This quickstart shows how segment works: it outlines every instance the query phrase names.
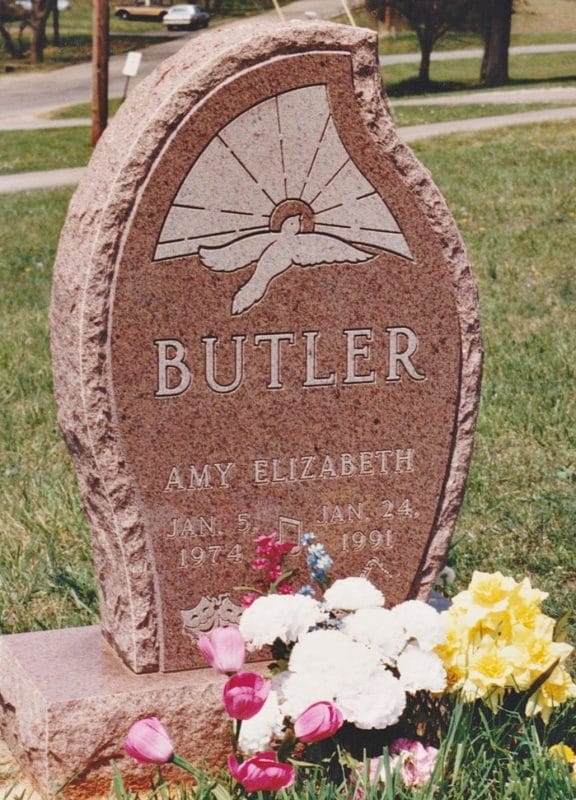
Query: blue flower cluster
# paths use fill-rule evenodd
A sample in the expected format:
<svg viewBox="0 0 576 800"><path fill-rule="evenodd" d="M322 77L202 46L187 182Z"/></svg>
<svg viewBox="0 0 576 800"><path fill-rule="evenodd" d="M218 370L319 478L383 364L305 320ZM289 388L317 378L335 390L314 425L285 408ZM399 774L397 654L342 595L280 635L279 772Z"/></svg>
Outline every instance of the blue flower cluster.
<svg viewBox="0 0 576 800"><path fill-rule="evenodd" d="M333 564L333 560L326 551L324 545L316 541L316 536L312 533L305 533L302 538L302 543L307 547L307 564L310 570L312 581L322 587L328 582L328 574Z"/></svg>
<svg viewBox="0 0 576 800"><path fill-rule="evenodd" d="M298 594L305 596L312 597L316 596L315 595L315 591L313 587L309 584L307 584L303 586L298 590Z"/></svg>

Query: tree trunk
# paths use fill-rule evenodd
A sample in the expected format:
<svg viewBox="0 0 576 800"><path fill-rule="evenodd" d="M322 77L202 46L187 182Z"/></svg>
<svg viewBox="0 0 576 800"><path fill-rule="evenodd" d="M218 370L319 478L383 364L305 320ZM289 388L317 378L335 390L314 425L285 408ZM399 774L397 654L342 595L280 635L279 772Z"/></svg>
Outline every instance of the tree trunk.
<svg viewBox="0 0 576 800"><path fill-rule="evenodd" d="M36 20L31 29L32 33L30 52L30 60L32 64L39 64L43 62L43 53L46 42L45 32L46 24L46 19Z"/></svg>
<svg viewBox="0 0 576 800"><path fill-rule="evenodd" d="M481 70L481 82L487 86L501 86L508 82L509 78L508 67L508 54L510 42L513 0L491 0L487 7L484 31L484 52Z"/></svg>
<svg viewBox="0 0 576 800"><path fill-rule="evenodd" d="M419 45L420 43L421 56L418 79L420 84L425 85L430 83L430 71L431 57L434 41L429 37L419 35Z"/></svg>
<svg viewBox="0 0 576 800"><path fill-rule="evenodd" d="M3 24L0 24L0 34L4 42L7 51L10 57L15 59L19 57L15 46L8 30L4 26Z"/></svg>
<svg viewBox="0 0 576 800"><path fill-rule="evenodd" d="M57 0L53 0L52 9L53 33L53 46L60 46L59 19L59 11L58 4Z"/></svg>

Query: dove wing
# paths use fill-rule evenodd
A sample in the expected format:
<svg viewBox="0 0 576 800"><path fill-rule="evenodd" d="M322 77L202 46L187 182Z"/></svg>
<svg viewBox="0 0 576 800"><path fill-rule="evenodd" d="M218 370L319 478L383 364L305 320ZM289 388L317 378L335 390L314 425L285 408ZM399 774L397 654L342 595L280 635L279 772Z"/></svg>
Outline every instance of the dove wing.
<svg viewBox="0 0 576 800"><path fill-rule="evenodd" d="M236 271L258 260L267 248L277 240L279 234L273 233L259 233L245 236L223 246L217 247L200 247L197 252L203 264L210 269L217 271Z"/></svg>
<svg viewBox="0 0 576 800"><path fill-rule="evenodd" d="M325 234L305 233L297 235L298 243L292 254L292 262L302 267L333 263L348 262L353 263L365 261L374 257L373 253L366 252L346 243L335 237Z"/></svg>

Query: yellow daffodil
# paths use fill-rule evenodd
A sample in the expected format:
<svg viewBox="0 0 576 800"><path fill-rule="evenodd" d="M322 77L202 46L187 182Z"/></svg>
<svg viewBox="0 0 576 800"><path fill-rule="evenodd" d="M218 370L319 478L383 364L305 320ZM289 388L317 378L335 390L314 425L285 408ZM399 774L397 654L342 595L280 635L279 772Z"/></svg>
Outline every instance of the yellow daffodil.
<svg viewBox="0 0 576 800"><path fill-rule="evenodd" d="M478 605L491 607L489 608L494 611L505 609L509 605L511 593L515 587L516 583L513 578L504 576L500 572L492 573L487 573L476 571L473 574L469 587L470 596L473 602Z"/></svg>
<svg viewBox="0 0 576 800"><path fill-rule="evenodd" d="M442 615L447 638L436 649L447 671L449 691L460 691L465 701L482 700L495 710L507 692L526 692L557 662L557 667L528 702L527 714L539 714L548 722L552 709L568 699L576 696L576 686L562 665L574 649L568 644L554 641L555 621L541 611L541 603L547 597L546 593L532 587L528 577L518 582L499 573L486 573L477 571L473 575L469 588L455 596L451 607Z"/></svg>
<svg viewBox="0 0 576 800"><path fill-rule="evenodd" d="M576 685L572 680L569 674L564 668L559 666L554 671L548 679L533 696L529 699L526 709L526 713L530 716L537 714L541 715L544 722L548 723L553 709L570 699L576 698Z"/></svg>
<svg viewBox="0 0 576 800"><path fill-rule="evenodd" d="M559 743L554 745L549 748L549 753L555 757L563 758L570 766L576 764L576 754L567 744Z"/></svg>

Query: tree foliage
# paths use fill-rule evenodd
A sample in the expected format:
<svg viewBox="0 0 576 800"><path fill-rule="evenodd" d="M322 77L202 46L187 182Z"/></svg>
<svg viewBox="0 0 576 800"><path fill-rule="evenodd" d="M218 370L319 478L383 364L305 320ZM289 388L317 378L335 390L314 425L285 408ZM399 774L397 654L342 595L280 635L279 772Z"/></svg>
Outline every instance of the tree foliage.
<svg viewBox="0 0 576 800"><path fill-rule="evenodd" d="M430 82L430 61L433 48L441 37L450 30L470 29L481 32L484 40L484 49L480 79L486 86L499 86L509 81L508 68L508 54L510 43L511 26L514 9L522 0L367 0L367 5L380 20L385 20L387 10L392 10L404 17L417 35L421 53L419 76L419 82L424 85Z"/></svg>
<svg viewBox="0 0 576 800"><path fill-rule="evenodd" d="M372 0L373 7L388 6L402 15L409 23L417 36L421 52L421 57L419 73L419 80L423 85L430 81L430 61L433 48L436 43L447 31L461 29L466 22L470 10L475 4L475 0Z"/></svg>
<svg viewBox="0 0 576 800"><path fill-rule="evenodd" d="M44 50L46 43L46 28L48 20L51 13L57 20L57 0L32 0L30 10L23 9L15 0L0 0L0 33L11 58L22 58L24 54L24 48L22 36L25 28L29 27L31 32L30 55L30 63L37 64L43 62ZM19 28L18 41L16 45L10 31L7 26L17 22Z"/></svg>
<svg viewBox="0 0 576 800"><path fill-rule="evenodd" d="M0 33L5 47L10 57L15 59L22 58L24 53L23 34L25 28L29 23L30 12L25 11L23 8L10 0L0 0ZM18 40L15 42L11 33L7 26L16 23L18 26Z"/></svg>

